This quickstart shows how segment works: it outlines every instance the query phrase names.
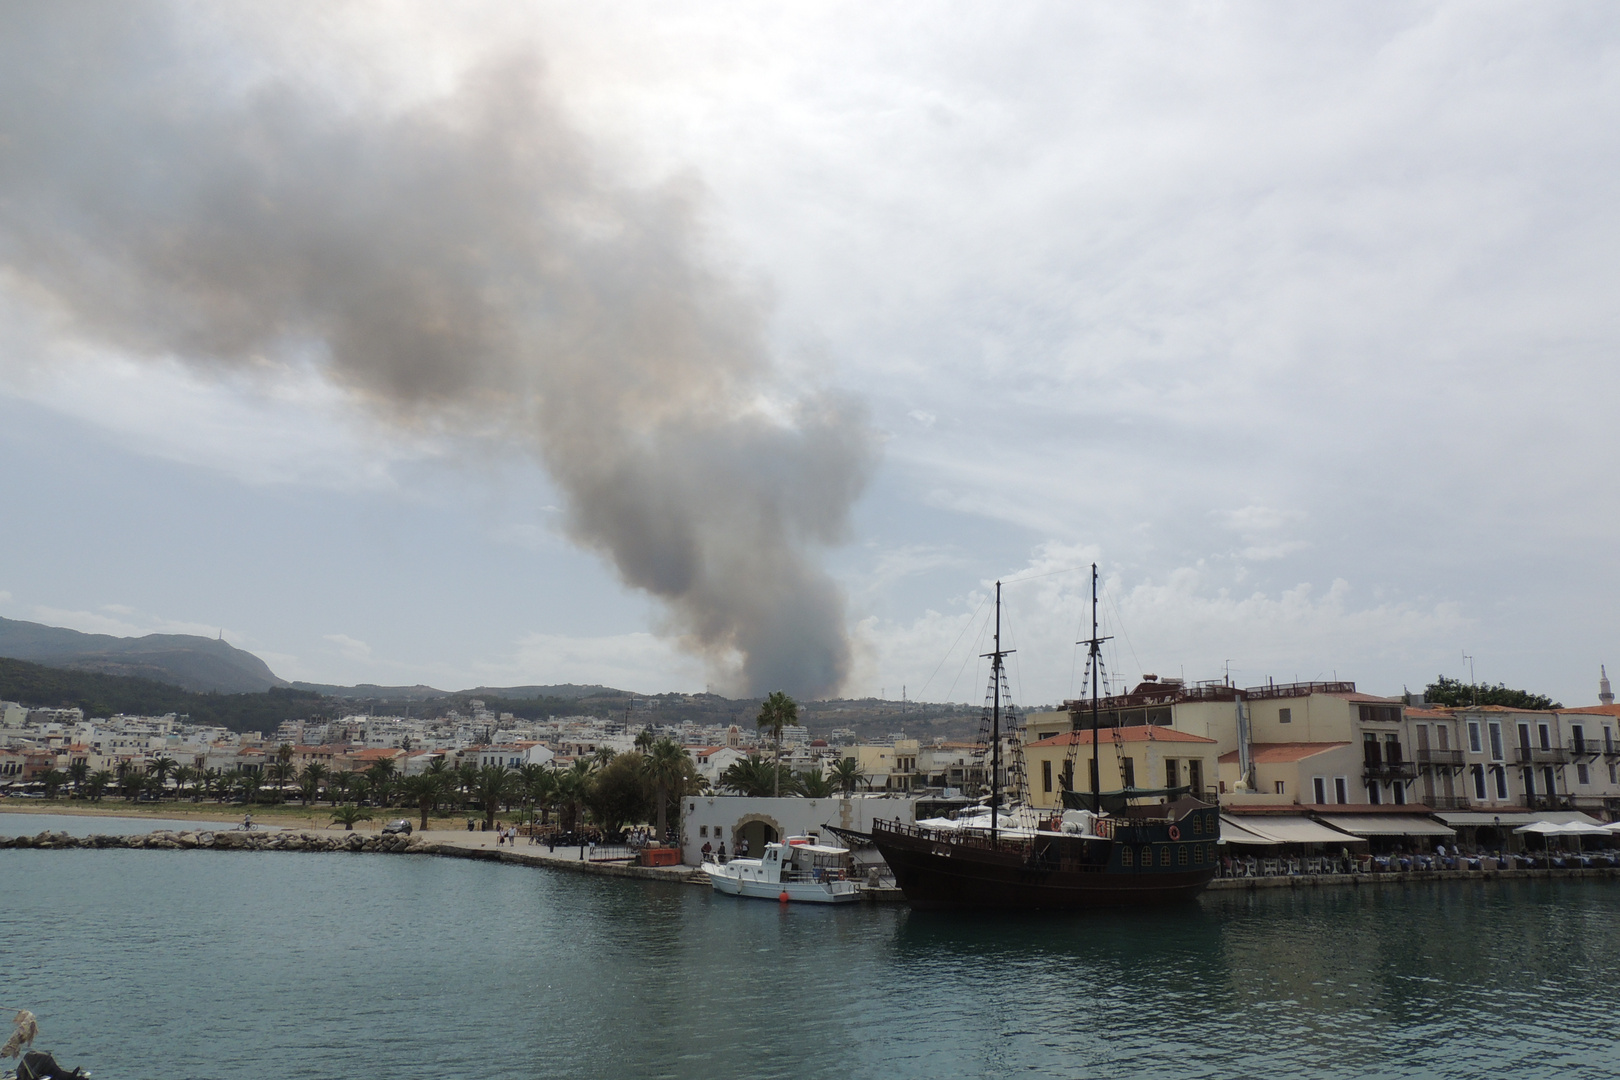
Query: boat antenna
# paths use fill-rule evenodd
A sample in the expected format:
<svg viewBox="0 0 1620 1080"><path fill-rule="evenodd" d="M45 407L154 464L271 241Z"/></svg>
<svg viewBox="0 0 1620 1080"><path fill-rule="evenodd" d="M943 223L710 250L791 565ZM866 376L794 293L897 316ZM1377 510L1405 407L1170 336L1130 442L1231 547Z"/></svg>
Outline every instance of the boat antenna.
<svg viewBox="0 0 1620 1080"><path fill-rule="evenodd" d="M991 821L990 828L990 839L993 846L996 842L998 827L998 810L1001 798L1000 691L1004 657L1014 650L1001 650L1001 583L998 579L996 586L994 647L992 652L980 655L991 659L992 704L990 794Z"/></svg>

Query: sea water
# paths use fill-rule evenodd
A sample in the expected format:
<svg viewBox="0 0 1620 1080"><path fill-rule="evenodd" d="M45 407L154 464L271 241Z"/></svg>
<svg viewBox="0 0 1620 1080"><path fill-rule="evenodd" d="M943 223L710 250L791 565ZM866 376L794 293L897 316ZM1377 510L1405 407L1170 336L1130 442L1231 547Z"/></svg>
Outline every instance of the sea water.
<svg viewBox="0 0 1620 1080"><path fill-rule="evenodd" d="M538 1077L1132 1077L1614 1077L1620 1070L1613 1019L1620 982L1620 882L1464 882L1209 894L1188 907L1079 916L926 915L891 906L799 907L712 895L709 889L424 856L104 850L0 850L0 1005L33 1009L44 1031L39 1045L107 1080L123 1078Z"/></svg>

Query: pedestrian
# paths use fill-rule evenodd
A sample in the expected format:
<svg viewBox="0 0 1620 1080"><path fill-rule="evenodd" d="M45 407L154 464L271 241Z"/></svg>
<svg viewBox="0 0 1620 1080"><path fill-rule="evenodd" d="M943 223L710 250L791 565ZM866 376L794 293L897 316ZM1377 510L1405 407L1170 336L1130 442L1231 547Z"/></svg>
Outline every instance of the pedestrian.
<svg viewBox="0 0 1620 1080"><path fill-rule="evenodd" d="M704 863L708 861L713 852L712 846L710 842L706 841L702 846L701 851Z"/></svg>
<svg viewBox="0 0 1620 1080"><path fill-rule="evenodd" d="M474 831L475 827L474 819L470 816L467 820L467 831L472 832Z"/></svg>
<svg viewBox="0 0 1620 1080"><path fill-rule="evenodd" d="M725 842L722 840L718 848L717 855L719 863L724 864L727 862L727 852Z"/></svg>
<svg viewBox="0 0 1620 1080"><path fill-rule="evenodd" d="M555 853L555 832L547 835L548 853Z"/></svg>

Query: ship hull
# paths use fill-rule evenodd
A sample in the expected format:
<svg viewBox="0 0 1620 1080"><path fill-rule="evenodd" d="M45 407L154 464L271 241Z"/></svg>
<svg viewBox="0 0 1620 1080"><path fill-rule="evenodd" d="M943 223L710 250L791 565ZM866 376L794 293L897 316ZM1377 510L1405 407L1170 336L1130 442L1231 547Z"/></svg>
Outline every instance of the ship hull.
<svg viewBox="0 0 1620 1080"><path fill-rule="evenodd" d="M1185 903L1195 898L1216 875L1214 845L1132 845L1132 867L1123 867L1119 842L1108 839L1089 839L1043 834L1029 840L1005 841L992 845L981 838L953 842L950 836L913 829L875 829L871 839L886 860L910 906L920 910L961 909L1064 910ZM1169 866L1158 867L1159 850L1154 852L1154 866L1142 867L1142 848L1170 848ZM1196 847L1185 868L1178 866L1181 847Z"/></svg>

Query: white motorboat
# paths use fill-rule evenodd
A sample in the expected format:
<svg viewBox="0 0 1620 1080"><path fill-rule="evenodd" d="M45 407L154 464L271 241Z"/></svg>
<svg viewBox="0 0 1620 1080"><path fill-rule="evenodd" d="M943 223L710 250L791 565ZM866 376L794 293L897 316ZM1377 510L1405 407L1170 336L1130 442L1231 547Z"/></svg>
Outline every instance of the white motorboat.
<svg viewBox="0 0 1620 1080"><path fill-rule="evenodd" d="M784 843L767 843L761 858L735 858L725 863L707 861L702 865L716 891L730 895L791 902L836 903L859 900L859 885L849 878L849 849L818 844L812 836L792 836Z"/></svg>

